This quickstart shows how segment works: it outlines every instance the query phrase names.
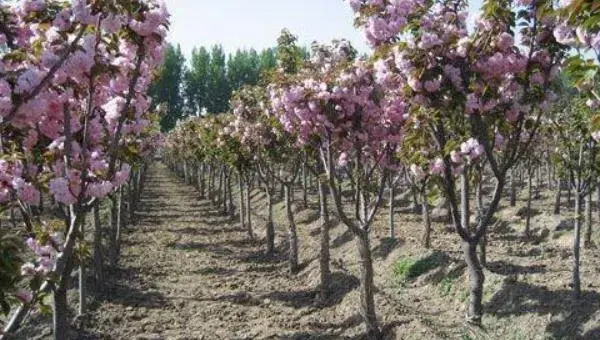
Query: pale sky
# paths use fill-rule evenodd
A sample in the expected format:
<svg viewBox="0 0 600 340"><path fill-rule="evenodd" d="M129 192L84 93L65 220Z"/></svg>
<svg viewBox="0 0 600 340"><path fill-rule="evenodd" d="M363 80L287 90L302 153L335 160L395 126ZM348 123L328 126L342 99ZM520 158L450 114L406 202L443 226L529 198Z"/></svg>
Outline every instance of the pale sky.
<svg viewBox="0 0 600 340"><path fill-rule="evenodd" d="M221 44L228 54L239 48L254 48L258 50L268 47L275 46L277 37L282 28L287 28L299 38L300 45L310 47L311 41L328 42L333 39L346 38L361 52L369 52L361 31L353 27L353 13L349 5L342 0L164 0L172 16L169 41L174 44L180 44L184 54L188 59L193 48ZM479 9L482 0L471 0L473 9Z"/></svg>

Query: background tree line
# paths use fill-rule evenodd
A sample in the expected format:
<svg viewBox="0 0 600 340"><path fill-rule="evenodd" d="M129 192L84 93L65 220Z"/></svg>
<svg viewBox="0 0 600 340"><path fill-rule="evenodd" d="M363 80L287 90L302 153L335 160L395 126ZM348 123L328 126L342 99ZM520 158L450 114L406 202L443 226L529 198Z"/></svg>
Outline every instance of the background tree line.
<svg viewBox="0 0 600 340"><path fill-rule="evenodd" d="M221 45L215 45L209 48L203 47L193 49L191 57L188 62L183 54L179 45L168 44L165 54L165 60L157 78L151 86L150 95L155 106L163 102L166 106L166 111L160 122L162 131L168 131L172 129L178 120L188 116L194 116L204 112L217 113L227 111L232 93L244 85L257 85L261 74L277 67L277 53L286 54L288 58L297 58L299 64L309 56L308 49L300 48L294 51L283 50L276 47L263 49L260 53L254 49L239 49L235 52L227 55ZM297 39L289 31L283 30L277 42Z"/></svg>

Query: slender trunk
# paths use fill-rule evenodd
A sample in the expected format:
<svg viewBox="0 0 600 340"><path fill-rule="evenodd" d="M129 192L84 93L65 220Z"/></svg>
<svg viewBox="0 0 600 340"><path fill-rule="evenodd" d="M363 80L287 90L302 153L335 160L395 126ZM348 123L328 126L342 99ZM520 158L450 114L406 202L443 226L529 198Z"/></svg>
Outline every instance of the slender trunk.
<svg viewBox="0 0 600 340"><path fill-rule="evenodd" d="M563 187L562 181L558 180L556 184L556 188L554 204L554 214L558 216L561 212L561 203L562 185Z"/></svg>
<svg viewBox="0 0 600 340"><path fill-rule="evenodd" d="M122 213L123 201L122 197L123 195L123 185L118 189L117 196L117 212L116 235L115 234L116 241L116 255L118 260L120 253L121 236L123 228L125 227L125 223L122 217Z"/></svg>
<svg viewBox="0 0 600 340"><path fill-rule="evenodd" d="M510 172L510 206L512 207L516 206L516 189L515 176L515 169L512 169Z"/></svg>
<svg viewBox="0 0 600 340"><path fill-rule="evenodd" d="M200 194L201 199L205 199L205 187L206 183L205 178L205 167L204 163L201 163L199 168L198 179L198 183Z"/></svg>
<svg viewBox="0 0 600 340"><path fill-rule="evenodd" d="M479 243L479 251L480 249L479 256L479 260L482 267L487 267L487 247L488 237L486 232L481 239Z"/></svg>
<svg viewBox="0 0 600 340"><path fill-rule="evenodd" d="M415 187L411 185L411 192L412 196L411 209L414 214L418 213L419 211L418 195L417 191Z"/></svg>
<svg viewBox="0 0 600 340"><path fill-rule="evenodd" d="M117 193L112 194L110 197L110 242L109 261L111 266L114 267L116 266L118 261L117 238L119 228L118 205Z"/></svg>
<svg viewBox="0 0 600 340"><path fill-rule="evenodd" d="M394 219L395 197L395 184L392 179L392 181L390 181L389 190L389 201L388 205L389 209L388 215L389 213L389 236L393 241L395 238L395 223Z"/></svg>
<svg viewBox="0 0 600 340"><path fill-rule="evenodd" d="M128 204L127 205L128 225L132 226L135 225L135 192L133 187L132 189L132 182L131 180L127 186L128 190L127 191Z"/></svg>
<svg viewBox="0 0 600 340"><path fill-rule="evenodd" d="M422 192L422 211L423 227L424 227L422 239L422 246L428 249L431 247L431 221L429 205L426 198L427 196L427 190L425 185L423 185Z"/></svg>
<svg viewBox="0 0 600 340"><path fill-rule="evenodd" d="M87 300L86 294L87 294L85 281L86 277L86 270L85 261L83 256L79 256L78 285L79 304L78 307L78 316L85 314L86 308L86 298ZM80 228L80 240L81 244L85 244L85 220L82 220Z"/></svg>
<svg viewBox="0 0 600 340"><path fill-rule="evenodd" d="M214 202L215 204L215 187L216 175L215 168L212 164L209 169L209 194L209 198L213 204Z"/></svg>
<svg viewBox="0 0 600 340"><path fill-rule="evenodd" d="M189 184L190 182L189 171L187 161L183 161L183 168L184 182L185 184Z"/></svg>
<svg viewBox="0 0 600 340"><path fill-rule="evenodd" d="M575 299L579 299L581 295L580 278L580 240L582 219L581 218L581 201L582 197L579 193L575 193L575 224L573 242L573 258L572 279L573 293Z"/></svg>
<svg viewBox="0 0 600 340"><path fill-rule="evenodd" d="M467 321L474 324L480 324L483 314L482 296L483 294L483 286L485 278L481 264L477 256L477 241L463 241L463 250L469 274L469 300L467 316Z"/></svg>
<svg viewBox="0 0 600 340"><path fill-rule="evenodd" d="M267 189L266 187L267 203L268 213L267 217L266 230L266 254L270 255L274 253L274 242L275 234L273 218L273 204L272 189L270 188L268 183L266 183Z"/></svg>
<svg viewBox="0 0 600 340"><path fill-rule="evenodd" d="M303 205L305 209L308 205L308 197L307 199L308 193L307 194L308 189L308 185L307 180L308 182L307 174L308 172L306 168L306 162L304 162L302 166L302 188L303 190L302 195Z"/></svg>
<svg viewBox="0 0 600 340"><path fill-rule="evenodd" d="M291 191L291 185L293 184L289 183L285 183L284 187L285 207L289 226L288 227L288 236L289 248L288 259L290 267L290 271L294 273L298 272L298 240L296 228L292 210Z"/></svg>
<svg viewBox="0 0 600 340"><path fill-rule="evenodd" d="M250 197L251 186L248 178L244 177L244 181L246 182L246 191L245 196L246 204L245 206L246 210L247 224L247 228L250 233L252 238L254 237L252 225L251 212L251 195Z"/></svg>
<svg viewBox="0 0 600 340"><path fill-rule="evenodd" d="M591 247L592 243L592 192L593 191L589 190L585 202L585 228L586 230L584 240L584 247L587 248Z"/></svg>
<svg viewBox="0 0 600 340"><path fill-rule="evenodd" d="M240 226L242 230L246 229L248 233L249 238L253 240L253 233L252 229L247 227L246 222L246 211L247 209L245 204L244 183L244 178L241 172L238 172L239 195L240 214L239 215L240 222Z"/></svg>
<svg viewBox="0 0 600 340"><path fill-rule="evenodd" d="M374 300L374 288L373 277L374 275L370 245L368 232L364 232L356 237L356 241L358 252L358 259L360 274L360 279L361 287L360 291L361 313L363 319L365 323L366 329L367 339L380 340L382 337L377 318Z"/></svg>
<svg viewBox="0 0 600 340"><path fill-rule="evenodd" d="M325 300L328 295L331 284L330 257L330 248L329 226L330 222L328 209L327 196L327 185L319 179L317 183L319 192L320 212L321 237L320 241L320 268L321 290L321 299Z"/></svg>
<svg viewBox="0 0 600 340"><path fill-rule="evenodd" d="M524 236L528 238L530 237L531 214L531 209L533 193L533 188L532 184L533 180L533 173L530 168L528 179L528 194L527 203L526 210L527 208L526 215L526 221L524 233Z"/></svg>
<svg viewBox="0 0 600 340"><path fill-rule="evenodd" d="M105 281L103 264L102 243L102 226L100 218L100 213L99 202L97 202L93 208L94 241L94 269L95 287L97 291L102 294L104 293L104 283Z"/></svg>
<svg viewBox="0 0 600 340"><path fill-rule="evenodd" d="M567 199L567 206L570 207L571 207L572 195L572 187L571 183L573 182L571 178L568 182Z"/></svg>
<svg viewBox="0 0 600 340"><path fill-rule="evenodd" d="M53 292L53 328L54 340L63 340L68 339L69 321L68 323L67 314L68 305L67 298L67 292L66 287L57 287Z"/></svg>

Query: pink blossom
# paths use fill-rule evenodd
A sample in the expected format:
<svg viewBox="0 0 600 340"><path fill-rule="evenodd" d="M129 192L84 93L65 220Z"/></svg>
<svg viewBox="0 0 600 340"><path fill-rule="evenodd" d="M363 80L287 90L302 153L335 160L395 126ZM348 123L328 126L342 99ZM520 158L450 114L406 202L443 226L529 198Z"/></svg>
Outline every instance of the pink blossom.
<svg viewBox="0 0 600 340"><path fill-rule="evenodd" d="M58 202L69 205L77 203L77 198L71 192L69 182L66 178L60 177L54 179L50 181L49 186L50 191Z"/></svg>
<svg viewBox="0 0 600 340"><path fill-rule="evenodd" d="M15 295L16 298L24 304L26 304L30 303L33 299L33 295L30 291L23 289L19 289Z"/></svg>

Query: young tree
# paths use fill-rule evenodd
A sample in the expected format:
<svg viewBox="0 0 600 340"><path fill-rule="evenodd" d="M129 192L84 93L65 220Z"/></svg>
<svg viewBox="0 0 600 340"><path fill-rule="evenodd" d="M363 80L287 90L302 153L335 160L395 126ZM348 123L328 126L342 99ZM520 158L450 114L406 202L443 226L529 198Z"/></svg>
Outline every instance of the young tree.
<svg viewBox="0 0 600 340"><path fill-rule="evenodd" d="M431 162L439 156L444 162L440 174L443 190L450 203L455 228L463 243L464 254L470 276L470 298L467 315L470 322L480 324L483 311L482 300L484 273L477 255L477 246L485 236L490 222L500 202L508 171L528 148L531 134L535 134L542 114L553 98L548 88L557 70L561 49L552 38L553 20L547 16L552 12L552 1L519 1L513 5L513 1L484 1L482 15L476 22L474 33L469 33L466 22L468 15L466 1L412 1L400 2L351 0L350 5L359 15L357 23L364 27L366 36L383 62L379 64L378 73L382 79L400 77L400 85L392 84L395 91L400 91L411 107L411 124L432 138L435 144L433 148L426 150ZM475 226L471 225L469 202L469 175L473 166L484 155L497 182L481 218ZM520 29L521 43L515 42L514 34ZM460 199L455 194L460 187Z"/></svg>

